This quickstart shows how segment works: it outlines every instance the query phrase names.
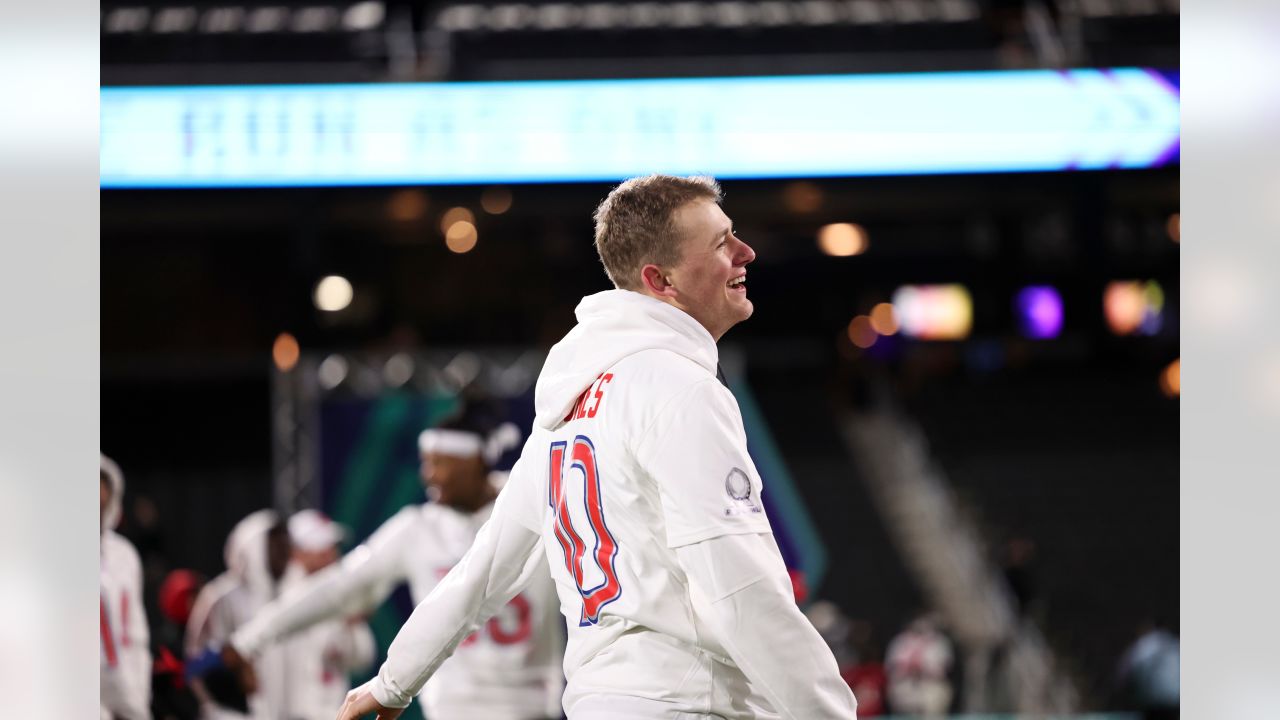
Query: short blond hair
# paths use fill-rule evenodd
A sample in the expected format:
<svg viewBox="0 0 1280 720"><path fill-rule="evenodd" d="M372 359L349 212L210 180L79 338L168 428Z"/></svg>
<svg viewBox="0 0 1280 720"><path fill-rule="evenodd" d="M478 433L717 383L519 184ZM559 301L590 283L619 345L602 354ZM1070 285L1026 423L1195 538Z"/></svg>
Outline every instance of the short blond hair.
<svg viewBox="0 0 1280 720"><path fill-rule="evenodd" d="M677 209L690 202L705 199L720 203L723 196L720 186L714 178L707 176L682 177L656 174L626 180L611 191L595 210L595 246L606 273L615 286L622 289L639 290L638 271L648 263L666 266L677 264L681 258L681 244L675 224L674 214Z"/></svg>

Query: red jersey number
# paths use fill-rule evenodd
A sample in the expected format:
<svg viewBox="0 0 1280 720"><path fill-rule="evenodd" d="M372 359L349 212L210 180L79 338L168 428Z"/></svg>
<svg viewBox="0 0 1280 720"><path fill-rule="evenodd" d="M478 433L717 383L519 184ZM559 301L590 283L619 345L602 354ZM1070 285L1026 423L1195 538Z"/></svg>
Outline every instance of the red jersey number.
<svg viewBox="0 0 1280 720"><path fill-rule="evenodd" d="M549 504L555 514L554 534L563 552L566 567L574 581L583 601L580 627L598 623L601 608L619 598L622 591L615 565L618 547L605 522L594 444L588 437L579 434L571 445L564 441L553 442L550 449ZM590 556L605 579L599 584L589 588L584 583L583 561L588 545L573 524L569 509L571 501L584 507L595 542ZM582 483L564 482L569 470L581 473Z"/></svg>

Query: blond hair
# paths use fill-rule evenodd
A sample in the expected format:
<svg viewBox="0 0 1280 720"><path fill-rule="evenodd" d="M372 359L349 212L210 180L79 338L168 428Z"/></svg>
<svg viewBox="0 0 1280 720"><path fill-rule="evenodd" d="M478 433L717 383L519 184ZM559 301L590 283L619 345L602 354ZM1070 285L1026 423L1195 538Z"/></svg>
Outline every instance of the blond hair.
<svg viewBox="0 0 1280 720"><path fill-rule="evenodd" d="M650 263L667 266L678 264L681 258L681 242L675 223L674 213L679 207L696 200L722 201L722 191L715 179L707 176L680 177L665 175L651 175L628 179L613 189L595 210L595 246L606 273L615 286L622 289L639 290L639 269Z"/></svg>

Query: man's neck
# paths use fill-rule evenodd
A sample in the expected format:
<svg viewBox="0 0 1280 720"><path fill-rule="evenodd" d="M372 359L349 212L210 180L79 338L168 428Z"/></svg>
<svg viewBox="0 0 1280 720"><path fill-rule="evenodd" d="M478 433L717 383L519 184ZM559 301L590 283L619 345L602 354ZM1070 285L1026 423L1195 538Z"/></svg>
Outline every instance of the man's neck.
<svg viewBox="0 0 1280 720"><path fill-rule="evenodd" d="M720 332L708 327L676 299L656 294L650 291L646 288L641 288L643 289L632 291L650 298L664 303L684 313L704 327L717 344L725 332Z"/></svg>

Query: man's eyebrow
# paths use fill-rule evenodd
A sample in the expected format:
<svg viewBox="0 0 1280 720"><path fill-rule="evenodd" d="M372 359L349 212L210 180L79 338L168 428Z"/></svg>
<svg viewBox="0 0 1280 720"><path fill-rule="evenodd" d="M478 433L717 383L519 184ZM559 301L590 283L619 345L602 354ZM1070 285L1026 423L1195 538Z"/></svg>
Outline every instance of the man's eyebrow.
<svg viewBox="0 0 1280 720"><path fill-rule="evenodd" d="M720 240L726 237L726 235L730 234L734 231L732 226L731 226L718 232L714 237L713 242L718 244Z"/></svg>

